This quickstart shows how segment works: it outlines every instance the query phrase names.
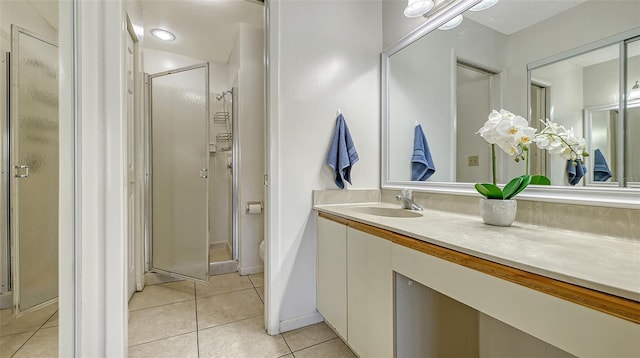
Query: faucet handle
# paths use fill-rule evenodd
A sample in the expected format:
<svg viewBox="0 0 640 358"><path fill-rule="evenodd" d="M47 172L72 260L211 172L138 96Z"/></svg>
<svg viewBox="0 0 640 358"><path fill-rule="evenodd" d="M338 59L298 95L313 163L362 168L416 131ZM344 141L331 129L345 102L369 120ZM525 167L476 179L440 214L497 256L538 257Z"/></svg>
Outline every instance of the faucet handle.
<svg viewBox="0 0 640 358"><path fill-rule="evenodd" d="M408 199L412 199L412 190L410 189L403 189L402 192L402 196Z"/></svg>

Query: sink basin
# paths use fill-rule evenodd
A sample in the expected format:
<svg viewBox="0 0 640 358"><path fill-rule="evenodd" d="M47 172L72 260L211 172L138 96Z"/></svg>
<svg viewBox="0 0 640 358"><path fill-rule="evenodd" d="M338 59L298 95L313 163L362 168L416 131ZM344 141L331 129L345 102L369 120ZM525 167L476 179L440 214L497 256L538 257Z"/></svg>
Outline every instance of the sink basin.
<svg viewBox="0 0 640 358"><path fill-rule="evenodd" d="M407 210L399 208L372 207L356 207L351 210L353 210L362 213L371 215L387 217L406 218L410 218L421 217L422 215L420 212L416 211Z"/></svg>

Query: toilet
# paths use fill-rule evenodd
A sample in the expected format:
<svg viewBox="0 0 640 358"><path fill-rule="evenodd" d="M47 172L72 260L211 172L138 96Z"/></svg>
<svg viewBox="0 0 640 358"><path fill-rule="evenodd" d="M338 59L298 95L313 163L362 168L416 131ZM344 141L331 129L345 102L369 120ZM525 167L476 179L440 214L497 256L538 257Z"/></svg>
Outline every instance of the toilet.
<svg viewBox="0 0 640 358"><path fill-rule="evenodd" d="M261 261L264 263L264 257L265 247L265 243L263 239L259 245L259 253Z"/></svg>

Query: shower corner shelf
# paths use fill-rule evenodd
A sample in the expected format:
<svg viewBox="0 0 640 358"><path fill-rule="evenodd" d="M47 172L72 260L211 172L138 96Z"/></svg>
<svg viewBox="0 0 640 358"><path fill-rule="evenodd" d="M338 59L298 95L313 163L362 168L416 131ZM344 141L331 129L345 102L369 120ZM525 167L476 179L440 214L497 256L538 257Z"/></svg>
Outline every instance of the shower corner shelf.
<svg viewBox="0 0 640 358"><path fill-rule="evenodd" d="M215 123L226 123L229 119L229 112L216 112L213 117L214 124Z"/></svg>
<svg viewBox="0 0 640 358"><path fill-rule="evenodd" d="M232 134L230 133L220 133L216 135L216 141L219 142L227 142L231 140L232 136Z"/></svg>

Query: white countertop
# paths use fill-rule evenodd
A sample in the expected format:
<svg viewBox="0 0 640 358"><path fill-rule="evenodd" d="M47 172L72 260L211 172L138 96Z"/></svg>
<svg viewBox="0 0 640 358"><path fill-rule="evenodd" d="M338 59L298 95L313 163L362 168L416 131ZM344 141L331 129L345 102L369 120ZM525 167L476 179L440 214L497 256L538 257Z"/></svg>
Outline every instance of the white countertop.
<svg viewBox="0 0 640 358"><path fill-rule="evenodd" d="M314 209L405 235L417 239L529 272L577 285L638 301L640 301L640 242L636 241L588 234L551 228L515 223L510 227L497 227L484 224L480 217L471 216L426 209L421 212L422 217L412 218L398 218L366 214L353 210L357 206L399 208L398 204L374 203L360 204L316 205Z"/></svg>

